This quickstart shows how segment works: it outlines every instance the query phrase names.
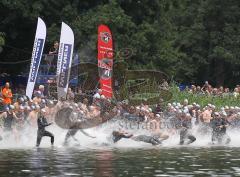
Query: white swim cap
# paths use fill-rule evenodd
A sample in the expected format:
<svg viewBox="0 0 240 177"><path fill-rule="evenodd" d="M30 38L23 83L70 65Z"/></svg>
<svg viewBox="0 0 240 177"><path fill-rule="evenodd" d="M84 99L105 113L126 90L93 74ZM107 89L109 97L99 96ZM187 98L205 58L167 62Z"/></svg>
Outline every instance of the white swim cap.
<svg viewBox="0 0 240 177"><path fill-rule="evenodd" d="M15 106L13 105L9 105L9 110L14 110L15 108Z"/></svg>

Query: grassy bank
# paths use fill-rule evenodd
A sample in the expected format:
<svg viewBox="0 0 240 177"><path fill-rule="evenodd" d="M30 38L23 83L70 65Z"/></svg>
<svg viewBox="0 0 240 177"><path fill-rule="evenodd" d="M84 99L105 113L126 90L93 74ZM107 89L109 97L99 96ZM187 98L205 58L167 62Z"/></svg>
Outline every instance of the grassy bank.
<svg viewBox="0 0 240 177"><path fill-rule="evenodd" d="M155 85L149 85L147 84L138 88L138 92L137 93L132 95L127 92L128 94L125 95L125 98L130 100L131 105L138 105L143 102L144 102L150 105L156 104L160 99L161 98L163 98L165 104L174 102L178 102L182 103L184 99L188 99L188 100L190 104L194 103L194 102L198 104L202 107L206 106L207 104L211 104L215 105L218 109L225 106L240 106L240 97L236 98L235 99L232 95L224 96L214 96L210 95L210 96L207 95L193 94L186 91L179 91L177 84L173 83L172 82L168 91L160 90L160 92L158 92L159 88Z"/></svg>

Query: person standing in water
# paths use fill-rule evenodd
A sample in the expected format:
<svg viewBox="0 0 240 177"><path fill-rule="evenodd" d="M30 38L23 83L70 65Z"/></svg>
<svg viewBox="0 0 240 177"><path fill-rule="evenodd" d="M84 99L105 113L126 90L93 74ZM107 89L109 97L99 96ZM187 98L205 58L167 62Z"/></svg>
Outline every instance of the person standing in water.
<svg viewBox="0 0 240 177"><path fill-rule="evenodd" d="M7 109L6 107L6 111L1 114L0 117L1 118L3 119L3 128L4 126L3 130L6 132L12 132L13 130L13 126L14 120L19 120L19 119L16 115L14 111L15 107L12 105L10 105Z"/></svg>
<svg viewBox="0 0 240 177"><path fill-rule="evenodd" d="M194 142L195 140L196 142L196 137L191 134L189 130L189 128L190 130L192 126L191 121L191 116L188 112L184 117L181 123L180 134L180 145L182 145L186 143L186 144L190 144Z"/></svg>
<svg viewBox="0 0 240 177"><path fill-rule="evenodd" d="M222 143L229 144L231 141L230 137L226 134L226 130L229 125L230 125L228 121L224 118L221 118L220 114L217 112L214 113L214 118L211 122L212 132L212 143L214 144L218 143L218 144Z"/></svg>
<svg viewBox="0 0 240 177"><path fill-rule="evenodd" d="M6 82L5 87L3 88L1 93L2 93L3 102L5 110L7 107L8 109L8 106L12 104L12 98L13 96L12 91L11 91L9 82Z"/></svg>
<svg viewBox="0 0 240 177"><path fill-rule="evenodd" d="M45 126L46 127L52 124L53 123L48 123L46 118L44 117L46 117L46 113L45 109L44 110L43 108L38 116L37 125L38 123L37 139L36 147L37 146L38 148L41 142L42 137L47 136L51 138L51 145L55 144L54 143L54 135L51 133L45 130Z"/></svg>

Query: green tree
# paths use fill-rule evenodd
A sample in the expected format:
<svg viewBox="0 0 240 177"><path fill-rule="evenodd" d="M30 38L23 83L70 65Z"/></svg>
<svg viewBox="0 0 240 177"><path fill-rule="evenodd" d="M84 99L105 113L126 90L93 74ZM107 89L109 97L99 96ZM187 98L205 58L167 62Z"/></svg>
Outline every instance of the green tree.
<svg viewBox="0 0 240 177"><path fill-rule="evenodd" d="M5 36L4 33L0 32L0 46L3 46L5 44L5 40L4 37Z"/></svg>
<svg viewBox="0 0 240 177"><path fill-rule="evenodd" d="M190 74L190 78L194 80L202 81L207 79L211 80L214 84L219 85L229 84L234 81L230 79L232 75L232 73L228 71L236 67L239 63L239 40L239 24L237 19L239 19L239 1L235 0L226 1L210 0L203 1L199 0L195 1L186 0L181 2L180 6L176 9L174 11L176 15L172 19L178 30L178 34L176 42L176 46L184 53L186 54L186 58L184 58L180 64L183 67L177 75L186 80L182 75ZM230 81L229 83L224 81Z"/></svg>
<svg viewBox="0 0 240 177"><path fill-rule="evenodd" d="M80 55L81 61L88 61L97 62L96 58L97 54L96 48L97 44L97 28L99 24L105 24L109 26L113 33L114 43L116 54L123 48L129 48L133 51L133 55L129 58L125 59L130 69L155 69L162 70L177 81L190 83L194 82L201 83L205 80L209 80L215 84L220 85L230 85L239 81L239 78L233 76L233 72L240 69L239 49L240 34L239 21L240 13L239 8L240 4L240 0L194 0L196 1L188 0L152 0L151 3L147 0L57 0L37 0L33 2L28 0L0 0L0 29L5 35L5 43L4 48L0 55L2 61L16 61L30 59L35 32L37 16L39 16L46 22L47 28L47 39L45 47L47 53L54 40L59 40L61 22L64 21L73 29L75 36L75 49ZM27 63L25 63L17 69L13 66L6 66L10 73L18 73L24 69ZM115 60L123 59L116 55Z"/></svg>

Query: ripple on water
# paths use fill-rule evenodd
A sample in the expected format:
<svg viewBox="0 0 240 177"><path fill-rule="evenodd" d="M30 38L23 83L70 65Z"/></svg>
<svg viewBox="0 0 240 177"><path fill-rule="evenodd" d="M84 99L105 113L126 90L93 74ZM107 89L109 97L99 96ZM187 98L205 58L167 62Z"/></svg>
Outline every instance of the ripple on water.
<svg viewBox="0 0 240 177"><path fill-rule="evenodd" d="M240 161L240 159L230 159L230 161Z"/></svg>
<svg viewBox="0 0 240 177"><path fill-rule="evenodd" d="M199 164L193 164L188 166L195 167L201 167L203 165Z"/></svg>
<svg viewBox="0 0 240 177"><path fill-rule="evenodd" d="M205 174L207 172L203 171L197 170L192 172L195 174Z"/></svg>
<svg viewBox="0 0 240 177"><path fill-rule="evenodd" d="M27 173L31 173L31 170L21 170L21 172Z"/></svg>
<svg viewBox="0 0 240 177"><path fill-rule="evenodd" d="M164 171L160 170L156 170L153 172L158 173L162 173Z"/></svg>
<svg viewBox="0 0 240 177"><path fill-rule="evenodd" d="M175 168L164 168L167 170L175 170Z"/></svg>
<svg viewBox="0 0 240 177"><path fill-rule="evenodd" d="M184 156L184 158L193 158L193 159L197 157L195 156Z"/></svg>
<svg viewBox="0 0 240 177"><path fill-rule="evenodd" d="M226 151L223 149L216 152L214 148L209 151L206 149L181 149L183 153L178 150L180 149L159 149L159 151L154 149L154 152L141 150L141 151L132 149L127 151L119 149L118 151L114 150L105 150L101 149L95 150L69 149L65 150L57 149L53 151L50 149L45 149L39 152L32 150L22 150L18 152L14 150L0 150L0 176L12 176L23 177L28 176L30 172L32 176L94 176L98 175L113 176L120 176L124 177L129 176L194 176L201 176L205 177L210 175L215 176L236 176L240 175L239 156L240 150L235 148L232 152L228 150ZM225 157L222 155L227 154Z"/></svg>
<svg viewBox="0 0 240 177"><path fill-rule="evenodd" d="M239 172L240 172L240 168L238 167L231 167L234 171Z"/></svg>
<svg viewBox="0 0 240 177"><path fill-rule="evenodd" d="M74 173L64 173L64 175L69 176L80 176L80 174Z"/></svg>

